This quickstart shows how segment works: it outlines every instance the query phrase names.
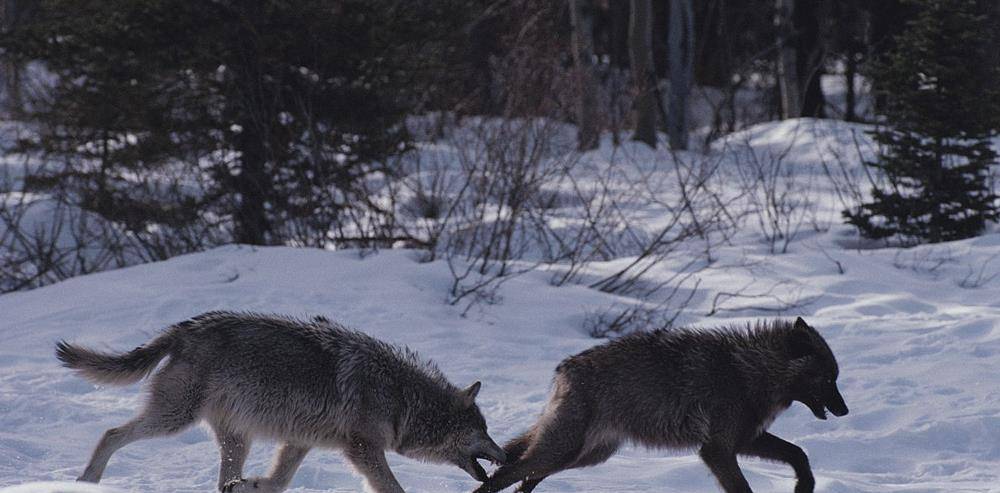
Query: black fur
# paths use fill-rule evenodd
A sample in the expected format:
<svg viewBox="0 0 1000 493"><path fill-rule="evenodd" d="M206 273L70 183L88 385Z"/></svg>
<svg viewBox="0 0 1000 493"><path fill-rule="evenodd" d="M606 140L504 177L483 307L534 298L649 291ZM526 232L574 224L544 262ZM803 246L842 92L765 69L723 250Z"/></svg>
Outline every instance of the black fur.
<svg viewBox="0 0 1000 493"><path fill-rule="evenodd" d="M499 469L476 493L497 492L521 480L520 492L529 493L547 476L566 469L604 463L625 441L655 448L695 448L727 493L751 491L736 461L737 453L789 463L798 477L796 493L813 492L814 480L805 453L798 447L766 432L772 421L795 400L806 404L818 418L825 419L827 409L840 417L848 412L835 382L839 371L834 355L820 334L800 318L794 322L776 321L714 330L694 329L662 330L631 334L565 359L556 369L553 393L543 415L531 429L504 447L512 463Z"/></svg>

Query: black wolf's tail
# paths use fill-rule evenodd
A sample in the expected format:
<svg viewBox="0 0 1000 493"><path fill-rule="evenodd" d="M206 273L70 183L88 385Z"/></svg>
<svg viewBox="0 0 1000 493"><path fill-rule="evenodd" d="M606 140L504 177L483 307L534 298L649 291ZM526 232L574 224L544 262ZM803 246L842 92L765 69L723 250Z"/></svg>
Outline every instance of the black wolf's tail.
<svg viewBox="0 0 1000 493"><path fill-rule="evenodd" d="M56 355L63 365L76 371L83 377L96 383L115 385L124 385L139 381L153 370L159 361L168 355L173 347L173 339L168 332L142 346L122 354L115 354L100 352L61 341L56 344Z"/></svg>
<svg viewBox="0 0 1000 493"><path fill-rule="evenodd" d="M505 444L504 449L505 453L507 456L507 463L512 464L520 460L520 459L530 446L534 438L534 427Z"/></svg>

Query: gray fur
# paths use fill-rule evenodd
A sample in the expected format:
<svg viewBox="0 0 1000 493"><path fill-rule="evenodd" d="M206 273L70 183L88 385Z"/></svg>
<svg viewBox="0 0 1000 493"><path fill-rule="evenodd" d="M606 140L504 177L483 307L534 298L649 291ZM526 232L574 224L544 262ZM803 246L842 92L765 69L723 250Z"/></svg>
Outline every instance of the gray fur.
<svg viewBox="0 0 1000 493"><path fill-rule="evenodd" d="M474 401L481 385L477 382L465 390L452 386L435 366L419 359L415 353L395 347L322 318L303 321L290 318L247 313L210 312L173 326L149 343L122 355L101 353L62 342L57 345L57 356L64 364L97 383L129 384L152 372L162 358L168 361L152 376L146 408L132 421L104 433L80 481L99 482L111 453L136 440L178 432L203 419L215 430L222 457L218 486L221 491L270 493L284 490L310 447L340 448L375 493L403 492L386 463L385 449L422 460L455 464L482 482L486 476L477 458L504 462L504 453L487 434L486 423ZM242 467L252 441L255 437L281 441L273 467L267 477L243 478Z"/></svg>
<svg viewBox="0 0 1000 493"><path fill-rule="evenodd" d="M766 432L773 420L794 401L804 402L819 419L826 419L826 409L841 417L849 412L835 384L839 371L834 355L818 332L800 318L794 322L778 321L714 330L692 329L662 330L631 334L567 358L557 368L550 400L534 427L505 446L510 464L500 468L476 493L497 492L521 480L519 491L530 492L546 477L562 470L604 463L625 442L653 448L696 448L726 493L747 493L751 490L736 462L737 453L789 463L797 474L796 493L812 493L815 482L805 453L798 447Z"/></svg>

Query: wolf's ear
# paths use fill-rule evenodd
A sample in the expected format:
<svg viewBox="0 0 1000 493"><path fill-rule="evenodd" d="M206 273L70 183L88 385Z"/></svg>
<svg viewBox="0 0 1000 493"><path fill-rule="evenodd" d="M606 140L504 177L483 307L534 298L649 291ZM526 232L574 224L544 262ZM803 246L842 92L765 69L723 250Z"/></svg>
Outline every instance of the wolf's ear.
<svg viewBox="0 0 1000 493"><path fill-rule="evenodd" d="M794 329L788 334L787 339L788 355L790 359L797 359L815 354L815 349L813 340L811 335L808 331L801 329L799 323L806 324L800 317L796 322Z"/></svg>
<svg viewBox="0 0 1000 493"><path fill-rule="evenodd" d="M471 406L475 401L476 397L477 397L482 385L480 381L477 381L465 389L461 392L463 400L467 406Z"/></svg>
<svg viewBox="0 0 1000 493"><path fill-rule="evenodd" d="M806 323L802 317L797 317L797 318L794 323L794 328L798 330L807 330L811 327Z"/></svg>

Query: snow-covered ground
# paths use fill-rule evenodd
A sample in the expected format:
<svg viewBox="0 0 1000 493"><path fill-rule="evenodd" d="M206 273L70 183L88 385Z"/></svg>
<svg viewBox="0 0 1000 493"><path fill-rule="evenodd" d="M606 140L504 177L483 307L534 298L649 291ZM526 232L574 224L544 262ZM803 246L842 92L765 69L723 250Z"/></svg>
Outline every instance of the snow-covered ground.
<svg viewBox="0 0 1000 493"><path fill-rule="evenodd" d="M580 285L551 286L551 274L539 270L510 280L500 287L501 303L477 306L462 318L463 307L444 303L451 277L444 261L422 263L417 252L395 249L363 256L359 252L229 246L160 262L79 277L42 288L0 296L0 487L14 486L3 492L78 491L52 484L27 488L25 483L71 480L79 475L103 430L128 420L144 398L139 386L97 388L60 367L52 354L57 339L116 349L134 348L167 325L212 309L252 310L304 316L324 315L391 342L409 346L436 363L456 385L484 382L479 401L495 439L505 441L530 425L544 406L553 369L562 358L597 343L583 328L587 316L624 300ZM859 249L850 229L839 224L837 192L822 181L808 182L817 223L804 226L784 254L771 254L754 222L714 249L714 265L696 273L700 283L681 319L686 323L713 326L765 316L802 316L824 334L841 363L840 387L852 413L820 422L798 403L776 421L770 430L808 450L821 492L1000 492L1000 232L970 240L908 249ZM103 484L125 491L162 492L213 491L219 460L211 433L201 425L174 437L138 442L119 451L111 460ZM626 449L601 466L558 474L539 486L539 492L718 492L714 479L693 453ZM818 168L817 150L835 147L847 153L854 145L845 131L811 132L816 122L763 124L732 138L763 154L771 149L804 167ZM311 451L292 483L292 491L360 491L361 481L335 451ZM463 471L451 466L424 464L390 454L391 466L407 492L462 492L477 486ZM795 482L789 467L745 459L742 465L755 491L792 491ZM274 444L258 443L249 459L246 472L259 475L267 466ZM613 268L621 259L593 266L596 271ZM608 151L602 148L586 158L601 161ZM653 276L671 275L669 262ZM802 169L795 179L817 175Z"/></svg>

